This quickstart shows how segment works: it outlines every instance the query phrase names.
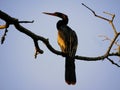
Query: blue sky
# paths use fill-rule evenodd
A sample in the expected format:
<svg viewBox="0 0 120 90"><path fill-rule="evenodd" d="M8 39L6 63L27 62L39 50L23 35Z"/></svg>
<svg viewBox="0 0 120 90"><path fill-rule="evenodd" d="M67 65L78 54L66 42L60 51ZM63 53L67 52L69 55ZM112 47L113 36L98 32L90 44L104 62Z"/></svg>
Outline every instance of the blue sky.
<svg viewBox="0 0 120 90"><path fill-rule="evenodd" d="M120 85L119 87L120 79L119 80L120 73L120 69L117 67L111 64L108 60L92 62L80 61L76 61L76 69L77 81L76 85L72 86L67 85L64 80L64 58L56 55L50 52L42 42L39 42L40 47L44 50L44 54L38 55L37 59L34 59L34 45L33 41L29 37L22 33L18 32L12 25L8 28L9 32L8 31L6 39L3 45L0 45L0 90L120 90ZM57 36L56 24L59 19L60 18L48 16L41 13L44 12L54 12L58 11L67 14L69 18L69 25L77 34L79 41L78 49L77 51L77 55L89 56L93 56L103 55L107 49L109 45L110 41L101 41L104 39L97 36L101 35L105 35L113 39L113 32L112 28L109 23L105 21L95 17L93 15L88 9L81 5L81 3L84 3L93 9L98 14L110 18L108 15L103 14L103 11L105 11L116 14L114 21L117 30L119 33L120 23L120 9L119 0L62 0L56 0L52 1L48 0L17 0L19 1L13 0L1 0L0 5L0 10L4 11L13 17L17 18L20 20L34 20L35 22L31 24L21 24L33 32L44 37L49 38L50 43L52 44L55 49L60 50L56 40ZM114 61L118 62L119 58L113 57ZM4 21L0 20L0 24L4 24ZM1 30L0 35L1 37L4 31Z"/></svg>

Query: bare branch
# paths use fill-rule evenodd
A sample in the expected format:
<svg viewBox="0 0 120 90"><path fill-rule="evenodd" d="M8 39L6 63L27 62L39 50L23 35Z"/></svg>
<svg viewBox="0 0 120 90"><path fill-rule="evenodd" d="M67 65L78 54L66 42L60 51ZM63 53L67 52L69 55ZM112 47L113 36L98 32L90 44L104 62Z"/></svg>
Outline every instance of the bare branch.
<svg viewBox="0 0 120 90"><path fill-rule="evenodd" d="M104 20L109 21L109 19L103 17L96 14L95 11L90 8L83 3L81 4L91 11L94 15L95 16Z"/></svg>
<svg viewBox="0 0 120 90"><path fill-rule="evenodd" d="M117 33L117 31L113 23L114 17L115 19L115 14L113 14L106 12L102 12L104 13L112 16L112 19L110 20L101 16L97 15L94 10L93 10L84 4L82 2L83 7L84 6L91 11L94 15L95 16L104 20L108 21L111 25L114 31L115 36Z"/></svg>
<svg viewBox="0 0 120 90"><path fill-rule="evenodd" d="M48 39L45 38L41 36L37 35L29 30L20 25L18 19L13 18L8 15L5 13L1 11L0 12L1 19L5 21L5 22L9 22L9 23L14 25L17 30L27 35L32 38L35 44L35 48L37 48L39 50L38 46L36 42L36 41L41 40L47 47L50 51L58 55L66 56L65 55L65 54L61 52L54 49L50 44L48 40Z"/></svg>
<svg viewBox="0 0 120 90"><path fill-rule="evenodd" d="M102 41L108 40L112 42L114 40L111 39L107 36L103 35L99 35L99 37L103 37L106 38ZM118 40L115 42L113 43L117 46L120 46L118 43Z"/></svg>
<svg viewBox="0 0 120 90"><path fill-rule="evenodd" d="M43 54L44 52L44 51L40 49L37 41L35 40L34 39L35 51L35 55L34 55L36 59L38 54Z"/></svg>
<svg viewBox="0 0 120 90"><path fill-rule="evenodd" d="M99 35L99 37L103 37L104 39L101 41L106 41L107 40L112 41L110 38L105 35Z"/></svg>
<svg viewBox="0 0 120 90"><path fill-rule="evenodd" d="M1 38L1 44L3 44L5 40L5 36L6 36L8 31L7 28L6 28L4 33L2 37Z"/></svg>
<svg viewBox="0 0 120 90"><path fill-rule="evenodd" d="M112 17L111 21L110 19L109 22L111 25L114 31L114 35L118 34L117 33L117 31L113 23L114 17L115 19L115 14L113 14L106 12L102 12L109 15Z"/></svg>
<svg viewBox="0 0 120 90"><path fill-rule="evenodd" d="M120 34L120 33L117 33L115 37L113 39L109 47L108 48L108 49L106 53L106 54L110 54L109 53L113 45Z"/></svg>
<svg viewBox="0 0 120 90"><path fill-rule="evenodd" d="M42 41L51 52L57 55L59 55L64 57L68 56L66 54L60 51L54 49L50 43L49 40L41 36L37 35L29 30L25 28L19 24L19 20L11 17L5 13L1 11L0 10L0 15L1 17L0 18L6 22L10 24L13 24L17 30L27 35L33 39L35 46L36 52L35 53L35 57L37 57L38 53L43 53L43 50L40 49L38 44L38 40ZM118 53L107 53L103 55L96 57L89 57L76 55L74 58L78 60L91 61L96 61L103 60L109 56L120 56L120 53L116 52ZM110 51L112 46L120 33L119 32L113 40L107 52L109 52Z"/></svg>
<svg viewBox="0 0 120 90"><path fill-rule="evenodd" d="M107 58L110 62L118 67L120 67L120 65L119 65L109 58Z"/></svg>
<svg viewBox="0 0 120 90"><path fill-rule="evenodd" d="M108 55L113 45L118 37L120 33L117 33L116 29L113 23L113 20L115 16L114 14L111 14L107 12L103 12L105 13L112 16L112 20L110 20L101 16L98 15L94 12L96 11L94 11L90 8L84 4L82 2L82 5L86 7L88 9L97 17L107 21L110 23L114 31L114 35L115 33L113 40L111 42L110 47L109 45L108 49L106 53L106 57Z"/></svg>
<svg viewBox="0 0 120 90"><path fill-rule="evenodd" d="M33 23L35 21L33 20L31 21L18 21L18 23Z"/></svg>
<svg viewBox="0 0 120 90"><path fill-rule="evenodd" d="M114 32L114 36L117 35L117 31L113 23L113 21L108 22L110 23L112 27Z"/></svg>
<svg viewBox="0 0 120 90"><path fill-rule="evenodd" d="M94 57L89 57L76 55L75 58L76 59L86 61L98 61L103 60L108 57L111 56L120 56L120 53L116 52L117 53L113 53L105 54L100 56Z"/></svg>
<svg viewBox="0 0 120 90"><path fill-rule="evenodd" d="M109 15L113 17L114 15L115 17L115 15L108 12L102 12Z"/></svg>

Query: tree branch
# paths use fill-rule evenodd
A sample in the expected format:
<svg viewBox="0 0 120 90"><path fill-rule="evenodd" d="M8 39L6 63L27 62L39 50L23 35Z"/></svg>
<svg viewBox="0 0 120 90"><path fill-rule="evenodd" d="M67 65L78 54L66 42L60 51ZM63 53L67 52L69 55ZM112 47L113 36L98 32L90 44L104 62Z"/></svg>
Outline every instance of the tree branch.
<svg viewBox="0 0 120 90"><path fill-rule="evenodd" d="M35 20L31 21L20 21L17 23L33 23L34 21Z"/></svg>
<svg viewBox="0 0 120 90"><path fill-rule="evenodd" d="M35 49L36 51L35 50L35 55L34 55L36 59L38 54L43 54L44 51L40 49L39 45L38 44L37 40L34 40Z"/></svg>
<svg viewBox="0 0 120 90"><path fill-rule="evenodd" d="M49 50L55 54L63 56L65 56L65 54L59 51L55 50L49 42L49 40L41 36L37 35L29 30L25 28L18 23L21 22L17 19L12 17L5 13L0 10L0 18L9 24L13 24L17 30L27 35L33 39L35 46L35 47L37 50L38 51L42 52L42 50L39 50L38 46L38 42L37 41L39 40L43 42L47 47Z"/></svg>
<svg viewBox="0 0 120 90"><path fill-rule="evenodd" d="M110 62L118 67L120 67L120 65L119 65L109 58L107 58Z"/></svg>
<svg viewBox="0 0 120 90"><path fill-rule="evenodd" d="M110 20L108 19L103 17L96 14L95 11L94 11L83 3L81 4L91 11L94 15L95 16L104 20L108 21L111 25L114 31L115 36L117 33L117 31L113 23L114 17L115 19L115 14L113 14L106 12L102 12L109 15L113 18Z"/></svg>
<svg viewBox="0 0 120 90"><path fill-rule="evenodd" d="M94 11L83 3L81 4L91 11L94 15L95 16L104 20L109 21L109 19L103 17L96 14L95 11Z"/></svg>
<svg viewBox="0 0 120 90"><path fill-rule="evenodd" d="M115 14L113 14L106 12L102 12L109 15L113 17L112 18L111 20L103 17L96 14L95 11L90 8L83 3L81 4L91 11L94 15L95 16L101 19L108 21L112 27L114 32L114 36L113 39L112 39L107 51L106 50L106 54L104 55L108 60L109 58L108 57L111 50L111 49L115 43L116 40L120 34L120 32L118 33L113 23L114 17L115 19ZM118 47L120 47L119 45ZM110 59L109 61L111 61ZM119 54L119 51L118 52Z"/></svg>
<svg viewBox="0 0 120 90"><path fill-rule="evenodd" d="M54 49L50 43L48 39L47 39L32 32L19 24L20 23L27 23L26 22L27 21L23 22L22 20L22 22L17 19L12 17L0 10L0 18L6 22L6 23L10 25L11 24L13 24L17 30L25 34L33 39L35 47L35 59L40 52L42 55L43 51L44 50L41 50L38 44L38 42L39 40L43 42L50 51L55 54L58 55L65 57L67 56L66 54L60 51ZM120 53L116 52L117 53L109 53L111 49L111 48L113 45L115 41L120 33L118 33L114 38L111 44L110 44L109 48L105 54L97 57L92 57L82 56L76 55L74 58L78 60L91 61L95 61L104 60L104 59L109 57L110 56L120 56ZM95 15L96 16L101 18L101 16L96 15L94 11L88 7L86 6L88 9L92 11ZM102 17L104 19L108 21L109 20ZM30 23L30 22L27 22L28 23ZM33 23L32 21L31 24L32 23Z"/></svg>
<svg viewBox="0 0 120 90"><path fill-rule="evenodd" d="M2 37L1 38L1 44L3 44L5 40L5 38L7 34L8 31L6 27L5 30L5 31Z"/></svg>

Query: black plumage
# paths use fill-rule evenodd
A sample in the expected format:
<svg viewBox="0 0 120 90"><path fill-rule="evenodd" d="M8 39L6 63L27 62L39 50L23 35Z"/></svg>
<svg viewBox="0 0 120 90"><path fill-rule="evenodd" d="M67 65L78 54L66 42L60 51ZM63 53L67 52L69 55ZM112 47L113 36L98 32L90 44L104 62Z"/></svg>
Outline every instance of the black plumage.
<svg viewBox="0 0 120 90"><path fill-rule="evenodd" d="M78 42L77 36L75 32L76 31L73 31L68 25L67 27L68 22L68 18L67 15L64 14L59 12L52 13L48 13L44 12L44 14L46 14L56 16L61 18L63 19L58 21L56 26L58 30L58 38L57 40L60 47L62 51L63 52L67 54L65 61L65 80L69 85L72 84L74 85L76 83L76 79L75 66L75 61L74 57L76 53Z"/></svg>

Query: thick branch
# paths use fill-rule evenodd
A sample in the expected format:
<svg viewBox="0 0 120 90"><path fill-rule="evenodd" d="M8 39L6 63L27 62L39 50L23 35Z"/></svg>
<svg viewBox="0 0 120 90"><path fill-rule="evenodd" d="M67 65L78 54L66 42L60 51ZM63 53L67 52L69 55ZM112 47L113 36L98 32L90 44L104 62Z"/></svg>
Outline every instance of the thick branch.
<svg viewBox="0 0 120 90"><path fill-rule="evenodd" d="M13 18L5 13L1 11L0 12L0 18L6 22L10 24L13 24L17 30L27 35L32 38L35 43L35 48L36 46L38 50L38 46L36 42L39 40L41 40L47 47L50 51L58 55L60 55L64 56L66 55L61 52L54 49L50 44L48 40L48 39L45 38L41 36L39 36L29 30L25 28L19 24L20 20L19 22L18 19Z"/></svg>
<svg viewBox="0 0 120 90"><path fill-rule="evenodd" d="M120 55L117 51L117 53L111 53L107 55L105 54L100 56L94 57L89 57L76 55L75 58L76 59L86 61L96 61L103 60L110 56L120 56Z"/></svg>
<svg viewBox="0 0 120 90"><path fill-rule="evenodd" d="M43 51L39 48L38 44L38 40L42 41L51 52L57 55L60 55L64 57L68 56L64 53L60 51L54 49L52 46L49 42L49 40L41 36L37 35L29 30L25 28L19 24L20 21L19 20L12 17L1 11L0 12L0 18L6 22L6 23L13 24L17 30L27 35L33 39L35 45L36 51L36 53L40 52L38 53L43 53ZM120 54L118 53L110 53L112 54L108 53L107 54L96 57L89 57L76 55L74 58L78 60L91 61L95 61L102 60L108 57L109 56L120 56ZM117 35L116 38L118 37ZM111 45L113 45L112 43Z"/></svg>

